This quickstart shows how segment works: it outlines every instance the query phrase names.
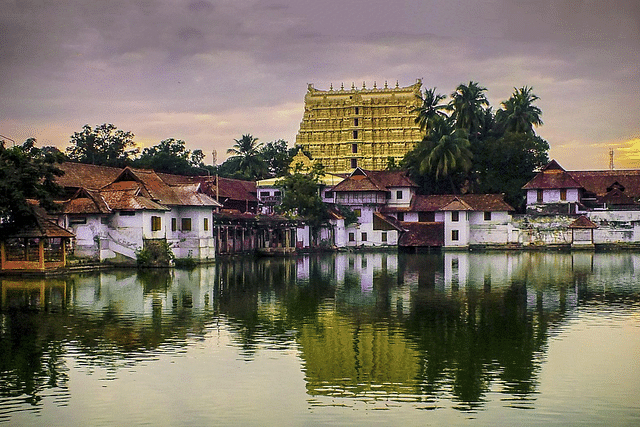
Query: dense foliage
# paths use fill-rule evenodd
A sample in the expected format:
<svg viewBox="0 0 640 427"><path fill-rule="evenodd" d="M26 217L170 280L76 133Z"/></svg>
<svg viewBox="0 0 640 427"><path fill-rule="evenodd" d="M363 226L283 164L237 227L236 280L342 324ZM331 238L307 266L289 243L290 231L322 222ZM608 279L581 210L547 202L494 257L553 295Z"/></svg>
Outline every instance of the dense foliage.
<svg viewBox="0 0 640 427"><path fill-rule="evenodd" d="M200 150L191 151L187 149L185 141L179 139L169 138L162 141L157 145L143 149L141 156L133 161L133 165L139 168L152 169L159 172L182 175L197 175L202 173L204 169L203 159L205 154Z"/></svg>
<svg viewBox="0 0 640 427"><path fill-rule="evenodd" d="M55 210L54 198L61 193L61 189L55 182L56 178L64 174L57 165L63 161L63 156L58 152L35 148L36 139L30 138L21 145L6 148L4 141L0 141L0 219L5 226L13 224L22 225L30 222L33 218L33 210L27 199L36 200L42 207L48 210Z"/></svg>
<svg viewBox="0 0 640 427"><path fill-rule="evenodd" d="M135 147L134 134L117 129L115 125L106 123L92 128L88 124L83 127L82 131L76 132L71 136L70 143L71 145L67 148L66 153L69 159L76 162L107 166L119 167L123 167L130 163L139 150Z"/></svg>
<svg viewBox="0 0 640 427"><path fill-rule="evenodd" d="M399 166L407 169L412 177L426 194L460 193L466 192L487 193L504 193L506 201L519 210L524 204L524 194L521 189L535 174L538 169L548 163L549 144L535 133L534 128L542 125L541 110L533 103L539 99L529 87L515 88L512 96L501 104L501 108L494 113L486 97L486 88L471 80L468 84L461 84L450 95L450 102L444 105L445 96L437 93L435 88L425 90L421 105L414 110L417 114L416 120L425 134L423 141L404 157Z"/></svg>

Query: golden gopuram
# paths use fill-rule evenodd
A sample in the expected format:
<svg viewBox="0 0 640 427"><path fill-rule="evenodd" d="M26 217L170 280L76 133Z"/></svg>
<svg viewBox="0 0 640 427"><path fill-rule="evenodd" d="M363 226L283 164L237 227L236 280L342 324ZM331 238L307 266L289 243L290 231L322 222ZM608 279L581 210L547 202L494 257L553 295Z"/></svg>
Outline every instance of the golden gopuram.
<svg viewBox="0 0 640 427"><path fill-rule="evenodd" d="M421 89L422 83L420 79L414 85L399 88L398 83L392 88L385 83L380 89L374 82L373 88L366 88L365 83L359 89L352 84L351 89L345 89L343 84L339 90L334 90L332 84L329 90L318 90L310 83L305 98L304 114L295 143L311 154L313 160L321 162L327 172L334 173L350 172L357 167L369 170L382 170L387 167L391 157L397 163L422 140L423 135L415 121L417 114L412 110L422 103Z"/></svg>

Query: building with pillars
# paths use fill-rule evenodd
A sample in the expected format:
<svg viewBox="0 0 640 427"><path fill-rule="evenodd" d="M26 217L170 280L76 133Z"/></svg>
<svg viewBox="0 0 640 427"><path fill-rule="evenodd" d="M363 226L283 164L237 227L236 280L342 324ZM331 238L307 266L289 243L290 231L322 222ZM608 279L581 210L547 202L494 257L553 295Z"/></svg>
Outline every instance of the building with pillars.
<svg viewBox="0 0 640 427"><path fill-rule="evenodd" d="M415 84L407 87L389 87L387 83L379 89L375 82L372 88L366 88L365 84L360 88L353 86L347 90L342 85L340 89L318 90L310 83L305 98L305 108L303 117L295 143L311 154L313 159L322 163L328 173L347 173L358 167L368 170L382 170L386 168L391 157L398 163L424 136L415 121L416 115L414 108L422 104L421 89L422 83L419 79Z"/></svg>

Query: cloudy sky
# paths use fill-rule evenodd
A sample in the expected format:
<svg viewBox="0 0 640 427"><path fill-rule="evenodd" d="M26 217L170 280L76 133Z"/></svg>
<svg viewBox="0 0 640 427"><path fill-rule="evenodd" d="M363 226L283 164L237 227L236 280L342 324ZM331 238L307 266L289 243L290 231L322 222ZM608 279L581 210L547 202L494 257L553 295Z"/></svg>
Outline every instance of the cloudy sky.
<svg viewBox="0 0 640 427"><path fill-rule="evenodd" d="M320 89L366 83L411 85L420 77L425 85L449 95L460 82L476 81L484 86L495 110L518 86L529 85L539 97L544 124L537 132L551 143L550 155L568 169L605 169L609 163L608 148L615 148L615 167L640 167L640 2L636 0L395 0L0 0L0 134L20 142L35 136L41 145L68 146L69 136L86 124L114 123L119 129L132 131L139 146L150 146L169 136L186 140L189 149L203 149L210 164L214 148L221 162L235 139L248 132L263 142L285 138L292 146L301 120L308 82Z"/></svg>

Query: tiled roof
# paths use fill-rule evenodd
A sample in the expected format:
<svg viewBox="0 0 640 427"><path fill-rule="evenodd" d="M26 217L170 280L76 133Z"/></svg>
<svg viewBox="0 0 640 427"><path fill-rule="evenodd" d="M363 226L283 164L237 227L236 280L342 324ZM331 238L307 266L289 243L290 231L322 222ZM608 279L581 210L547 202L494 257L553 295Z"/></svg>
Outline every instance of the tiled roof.
<svg viewBox="0 0 640 427"><path fill-rule="evenodd" d="M440 222L432 222L428 223L420 222L401 222L402 226L406 231L401 236L398 242L399 247L440 247L444 245L444 223Z"/></svg>
<svg viewBox="0 0 640 427"><path fill-rule="evenodd" d="M569 228L590 229L598 228L598 226L586 217L587 216L582 215L569 225Z"/></svg>
<svg viewBox="0 0 640 427"><path fill-rule="evenodd" d="M64 171L64 175L55 179L60 186L68 188L78 188L82 187L90 189L98 189L112 182L121 172L123 168L118 168L69 162L65 162L60 165L60 169Z"/></svg>
<svg viewBox="0 0 640 427"><path fill-rule="evenodd" d="M33 221L31 225L23 227L17 230L3 230L2 234L4 238L34 238L38 237L59 238L73 238L75 235L39 214L35 213L33 217Z"/></svg>
<svg viewBox="0 0 640 427"><path fill-rule="evenodd" d="M394 187L414 187L418 186L408 177L404 171L370 171L357 168L352 174L331 189L335 192L347 192L356 191L367 192L374 191L385 192Z"/></svg>
<svg viewBox="0 0 640 427"><path fill-rule="evenodd" d="M202 183L202 191L215 198L217 190L220 199L230 199L257 203L258 201L256 194L256 183L253 181L247 181L222 177L218 177L219 182L216 189L216 176L184 176L160 173L156 174L166 183L173 186L181 184L198 182Z"/></svg>
<svg viewBox="0 0 640 427"><path fill-rule="evenodd" d="M112 211L98 191L89 190L81 188L76 193L70 200L63 202L62 207L62 212L69 214L92 214L109 213Z"/></svg>
<svg viewBox="0 0 640 427"><path fill-rule="evenodd" d="M624 187L624 195L636 199L640 197L640 170L611 170L589 171L566 171L553 160L546 167L522 188L525 189L558 189L581 188L602 198L614 188L617 183L619 187Z"/></svg>
<svg viewBox="0 0 640 427"><path fill-rule="evenodd" d="M503 200L503 196L498 194L467 194L463 195L415 195L412 201L411 211L418 212L433 212L443 210L462 210L485 211L513 211L514 209Z"/></svg>

